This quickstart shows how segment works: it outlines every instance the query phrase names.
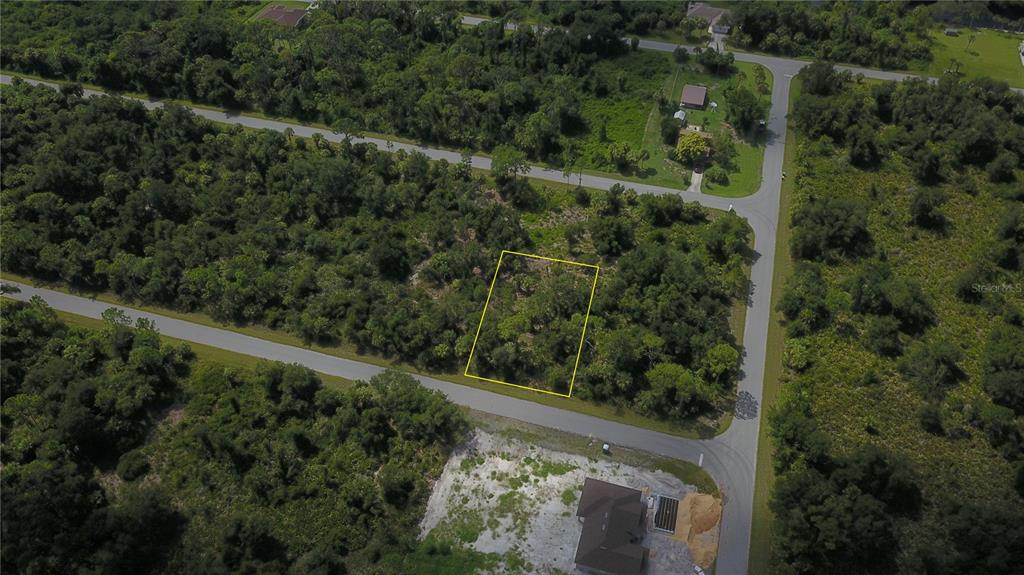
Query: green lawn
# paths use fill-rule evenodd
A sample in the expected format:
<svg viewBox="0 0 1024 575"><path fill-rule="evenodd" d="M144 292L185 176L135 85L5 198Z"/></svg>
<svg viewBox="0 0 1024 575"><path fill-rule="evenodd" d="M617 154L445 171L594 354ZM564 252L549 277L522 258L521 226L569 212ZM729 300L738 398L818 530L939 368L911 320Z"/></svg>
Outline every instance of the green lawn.
<svg viewBox="0 0 1024 575"><path fill-rule="evenodd" d="M633 146L640 146L650 154L640 173L616 174L612 176L625 180L686 190L690 181L690 170L674 160L672 147L662 144L660 132L660 112L656 101L649 97L645 104L637 94L629 106L606 106L589 110L584 106L585 115L592 124L600 113L615 114L615 121L609 121L607 133L611 142L627 142ZM738 73L728 79L704 73L692 62L685 66L678 66L669 54L650 52L638 52L646 58L658 58L668 73L662 75L660 85L644 85L650 94L654 94L659 86L670 102L678 102L685 84L697 84L709 87L708 100L719 103L718 110L687 110L688 123L701 126L708 131L715 132L720 128L728 108L728 100L723 92L732 84L739 82L756 92L755 69L760 65L737 62ZM754 194L760 185L764 146L761 140L749 135L736 139L737 157L727 185L712 185L705 181L702 188L704 193L728 197L738 197ZM595 136L586 140L584 150L593 150L600 144ZM608 176L607 172L594 169L592 165L582 171L591 174ZM772 76L767 73L769 94L771 87ZM637 132L637 127L643 125L643 133Z"/></svg>
<svg viewBox="0 0 1024 575"><path fill-rule="evenodd" d="M967 78L987 76L1008 82L1011 86L1024 87L1024 69L1019 54L1019 45L1024 39L1024 34L1015 34L986 29L965 29L960 29L960 35L953 37L944 35L943 29L937 29L932 32L933 45L932 49L933 59L924 71L931 75L940 76L948 70L955 68L954 59L960 63L959 72Z"/></svg>

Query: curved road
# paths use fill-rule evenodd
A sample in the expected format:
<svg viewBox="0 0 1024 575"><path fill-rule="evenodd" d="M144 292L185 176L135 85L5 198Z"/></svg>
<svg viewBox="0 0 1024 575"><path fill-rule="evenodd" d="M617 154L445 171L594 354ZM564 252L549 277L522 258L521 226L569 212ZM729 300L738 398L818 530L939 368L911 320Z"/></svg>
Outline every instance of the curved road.
<svg viewBox="0 0 1024 575"><path fill-rule="evenodd" d="M735 575L747 573L762 393L768 329L771 318L771 292L779 212L788 101L792 77L810 62L746 53L735 53L736 60L764 65L774 76L761 185L757 193L745 198L729 199L605 177L582 174L581 185L605 190L617 183L647 194L674 194L708 207L723 210L733 209L749 222L755 234L755 253L745 326L743 369L738 386L737 414L729 428L719 436L705 441L681 438L421 376L415 376L426 386L444 392L452 401L476 409L582 435L592 435L606 441L696 463L700 462L718 483L725 501L716 574ZM380 367L135 310L124 308L130 317L148 317L166 335L267 359L301 364L317 371L353 379L366 379L381 371ZM325 129L191 106L192 113L219 123L283 132L289 130L299 137L319 136L336 143L346 136ZM110 305L60 292L18 284L22 292L10 296L22 300L37 294L56 309L96 318ZM375 138L353 137L352 142L373 144L382 149L417 151L433 159L459 163L463 157L457 152ZM567 181L562 171L531 165L528 177L555 182ZM857 74L885 80L903 80L913 75L839 66ZM640 48L672 53L677 44L641 39ZM485 156L471 156L472 167L489 170L492 162ZM165 105L157 100L137 99L151 110ZM11 84L13 77L0 74L0 83ZM480 20L466 16L464 23L477 24ZM53 83L25 80L31 83L57 87ZM105 95L93 90L85 90L86 95Z"/></svg>

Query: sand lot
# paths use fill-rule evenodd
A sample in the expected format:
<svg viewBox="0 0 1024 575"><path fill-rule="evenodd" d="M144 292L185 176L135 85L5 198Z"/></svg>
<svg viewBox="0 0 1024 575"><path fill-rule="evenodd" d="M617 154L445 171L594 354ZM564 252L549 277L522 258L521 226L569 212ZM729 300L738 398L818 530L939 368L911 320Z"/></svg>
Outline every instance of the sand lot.
<svg viewBox="0 0 1024 575"><path fill-rule="evenodd" d="M491 553L503 557L496 573L535 573L542 574L575 573L574 556L582 526L575 514L584 478L591 477L641 490L647 495L654 493L682 499L695 489L669 474L542 448L516 440L477 430L467 443L449 459L443 473L434 486L420 530L423 537L431 533L456 541L481 553ZM649 575L693 574L693 559L684 537L649 530L645 545L651 549Z"/></svg>

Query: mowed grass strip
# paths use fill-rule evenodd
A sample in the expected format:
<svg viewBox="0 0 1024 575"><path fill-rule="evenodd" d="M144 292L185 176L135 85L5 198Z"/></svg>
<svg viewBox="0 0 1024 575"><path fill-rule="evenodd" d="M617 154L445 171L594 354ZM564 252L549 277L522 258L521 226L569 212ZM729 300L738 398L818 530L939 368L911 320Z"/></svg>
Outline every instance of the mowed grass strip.
<svg viewBox="0 0 1024 575"><path fill-rule="evenodd" d="M1011 86L1024 87L1024 66L1019 55L1020 45L1024 40L1024 34L1017 34L986 29L974 29L962 28L957 36L946 36L941 28L931 32L933 42L932 51L933 59L924 71L933 76L940 76L948 70L959 68L959 73L968 78L989 77L1008 82ZM959 62L959 66L954 65L954 60Z"/></svg>
<svg viewBox="0 0 1024 575"><path fill-rule="evenodd" d="M180 339L160 334L161 339L170 343L188 345L195 355L197 360L208 362L239 369L251 370L255 364L254 360L265 361L255 357ZM95 330L101 330L107 325L106 321L58 310L54 310L59 317L67 326ZM316 372L325 385L341 388L352 386L353 380L333 375Z"/></svg>
<svg viewBox="0 0 1024 575"><path fill-rule="evenodd" d="M325 346L307 343L291 334L261 326L249 325L240 326L218 322L206 314L180 311L128 302L109 292L87 293L75 292L62 285L45 284L26 277L4 271L0 278L90 298L116 306L123 306L205 326L234 332L289 346L307 349L334 356L384 367L389 367L491 392L625 424L688 438L703 438L712 437L725 431L731 422L731 417L719 420L713 428L699 421L678 422L648 418L630 409L587 401L576 398L565 398L483 381L452 373L433 373L422 371L409 364L375 355L359 354L352 345Z"/></svg>
<svg viewBox="0 0 1024 575"><path fill-rule="evenodd" d="M772 319L769 323L766 350L766 361L763 385L756 472L754 488L752 523L748 571L749 575L768 575L771 556L771 530L773 518L769 505L774 478L773 459L773 447L770 437L770 424L768 416L778 401L782 386L785 333L782 323L783 316L774 310L783 293L783 289L793 270L794 263L790 256L789 246L791 237L790 214L795 178L782 180L776 249L772 283ZM793 123L788 121L783 167L784 172L795 173L796 137ZM795 77L792 81L787 109L792 110L793 104L801 89L801 81Z"/></svg>

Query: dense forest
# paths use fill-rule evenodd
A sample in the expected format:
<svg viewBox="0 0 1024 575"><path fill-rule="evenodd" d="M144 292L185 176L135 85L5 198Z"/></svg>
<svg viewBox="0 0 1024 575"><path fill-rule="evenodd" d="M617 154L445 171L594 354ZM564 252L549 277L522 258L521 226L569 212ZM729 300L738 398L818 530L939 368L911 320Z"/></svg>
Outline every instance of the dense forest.
<svg viewBox="0 0 1024 575"><path fill-rule="evenodd" d="M599 11L582 12L569 27L539 32L525 28L506 35L498 22L463 28L454 4L397 2L331 2L310 13L308 25L294 29L256 17L243 17L256 8L254 3L119 2L97 5L25 2L4 4L5 38L0 54L5 69L164 97L181 98L324 123L343 131L371 131L453 146L488 150L501 143L514 144L533 158L561 164L566 143L601 127L588 124L581 112L583 100L610 98L626 88L626 79L639 71L593 66L601 58L614 58L630 49L620 41L616 21Z"/></svg>
<svg viewBox="0 0 1024 575"><path fill-rule="evenodd" d="M820 5L803 2L742 2L736 4L730 17L736 29L730 40L740 47L769 52L836 62L846 62L886 68L907 69L913 61L927 61L930 56L928 31L933 22L924 10L909 2L852 2L838 1Z"/></svg>
<svg viewBox="0 0 1024 575"><path fill-rule="evenodd" d="M415 528L429 494L429 480L437 476L467 425L460 411L437 392L424 390L408 375L389 372L343 390L324 387L315 374L299 366L264 363L249 372L194 362L188 346L166 344L144 320L131 326L124 317L109 313L103 329L68 328L40 299L26 303L3 300L0 309L4 353L0 369L3 383L2 440L3 570L14 573L355 573L406 574L423 567L413 563L422 553Z"/></svg>
<svg viewBox="0 0 1024 575"><path fill-rule="evenodd" d="M422 154L387 153L370 146L308 140L274 132L221 129L174 106L148 113L139 103L115 98L81 98L72 87L61 92L22 83L3 88L2 143L4 213L0 262L4 270L87 290L109 290L127 299L188 311L200 311L224 322L255 323L289 331L311 342L347 345L440 371L461 369L468 355L500 250L541 251L546 255L598 264L604 268L577 385L581 396L668 416L709 407L714 401L693 402L672 387L641 403L641 394L651 388L645 373L659 363L672 363L722 392L732 384L740 356L729 328L730 307L745 290L750 229L737 215L723 214L710 219L707 210L673 197L641 197L618 186L609 192L537 190L516 172L521 163L495 162L495 187L471 173L465 164L430 163ZM708 352L715 347L728 355L726 365L710 362Z"/></svg>
<svg viewBox="0 0 1024 575"><path fill-rule="evenodd" d="M637 0L623 1L582 0L567 2L540 0L466 0L460 3L464 12L506 19L516 22L540 21L551 25L569 27L583 14L585 18L607 18L611 26L625 34L643 36L662 34L679 34L685 40L698 43L706 39L708 23L701 19L687 17L688 3L670 0Z"/></svg>
<svg viewBox="0 0 1024 575"><path fill-rule="evenodd" d="M786 319L785 377L781 403L770 416L777 476L771 506L775 514L773 552L779 573L1014 573L1024 561L1024 261L1024 163L1024 97L991 80L887 83L864 82L817 63L800 73L794 119L799 137L790 248L797 265L784 290L779 307Z"/></svg>

